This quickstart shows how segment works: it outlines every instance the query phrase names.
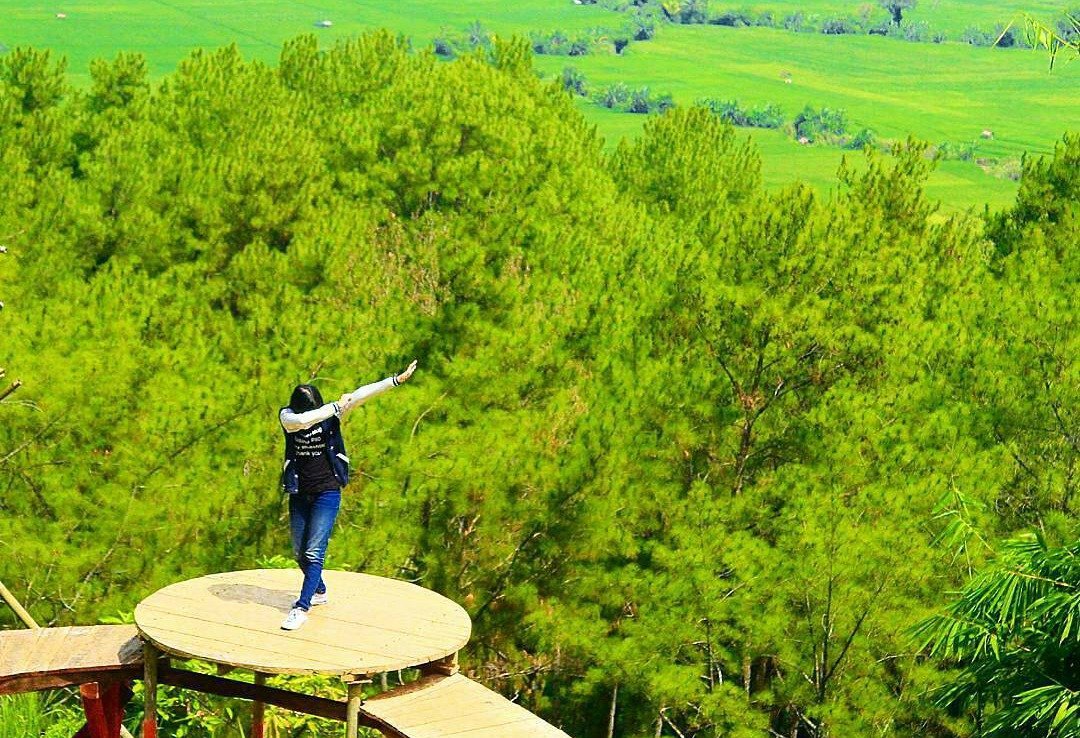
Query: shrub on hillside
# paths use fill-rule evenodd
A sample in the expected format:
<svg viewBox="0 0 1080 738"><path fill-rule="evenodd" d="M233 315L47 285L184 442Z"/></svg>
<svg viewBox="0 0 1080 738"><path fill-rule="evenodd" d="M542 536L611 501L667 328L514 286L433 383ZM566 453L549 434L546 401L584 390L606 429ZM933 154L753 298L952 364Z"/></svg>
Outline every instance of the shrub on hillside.
<svg viewBox="0 0 1080 738"><path fill-rule="evenodd" d="M800 32L808 29L808 25L804 13L800 12L797 12L786 15L783 19L781 24L784 29L789 31Z"/></svg>
<svg viewBox="0 0 1080 738"><path fill-rule="evenodd" d="M564 68L561 77L561 82L563 89L575 95L582 96L587 96L588 91L586 79L584 74L575 68L569 66Z"/></svg>
<svg viewBox="0 0 1080 738"><path fill-rule="evenodd" d="M652 18L641 15L635 15L632 28L633 32L632 36L635 41L644 41L651 40L655 35L655 23Z"/></svg>
<svg viewBox="0 0 1080 738"><path fill-rule="evenodd" d="M1030 48L1031 45L1022 30L1004 25L999 23L995 27L994 33L995 41L995 46L999 48Z"/></svg>
<svg viewBox="0 0 1080 738"><path fill-rule="evenodd" d="M1058 35L1064 40L1069 43L1075 43L1080 42L1080 6L1070 10L1062 17L1056 21L1055 26Z"/></svg>
<svg viewBox="0 0 1080 738"><path fill-rule="evenodd" d="M433 49L435 54L441 57L449 59L454 58L456 54L453 43L450 39L441 36L433 39Z"/></svg>
<svg viewBox="0 0 1080 738"><path fill-rule="evenodd" d="M708 0L668 0L670 1L661 3L661 7L666 16L673 22L681 24L705 24L708 20Z"/></svg>
<svg viewBox="0 0 1080 738"><path fill-rule="evenodd" d="M433 39L433 50L435 54L445 59L453 59L461 54L481 48L490 49L493 44L493 37L479 21L475 21L462 33L451 33L444 31L438 36Z"/></svg>
<svg viewBox="0 0 1080 738"><path fill-rule="evenodd" d="M630 90L623 82L618 82L608 86L599 92L595 97L595 101L602 106L611 109L619 109L628 102L630 95Z"/></svg>
<svg viewBox="0 0 1080 738"><path fill-rule="evenodd" d="M486 29L481 22L478 20L470 24L466 31L466 36L467 42L471 48L485 47L486 48L492 46L493 36Z"/></svg>
<svg viewBox="0 0 1080 738"><path fill-rule="evenodd" d="M905 20L898 26L894 25L890 27L889 35L908 41L915 42L924 42L930 40L930 31L929 24L925 21L921 21L913 22Z"/></svg>
<svg viewBox="0 0 1080 738"><path fill-rule="evenodd" d="M711 16L708 20L709 24L716 25L739 28L754 25L754 16L752 12L747 10L727 10Z"/></svg>
<svg viewBox="0 0 1080 738"><path fill-rule="evenodd" d="M946 160L973 161L977 147L977 142L973 141L959 143L955 142L945 141L937 146L935 152L936 158Z"/></svg>
<svg viewBox="0 0 1080 738"><path fill-rule="evenodd" d="M721 119L736 126L774 129L781 127L784 123L783 113L779 106L770 103L760 107L748 108L741 107L737 100L719 100L706 98L699 101L698 105L704 107Z"/></svg>
<svg viewBox="0 0 1080 738"><path fill-rule="evenodd" d="M583 56L589 54L592 49L594 42L592 38L585 36L570 37L560 29L549 33L536 32L530 33L530 45L535 53L543 55L570 56Z"/></svg>
<svg viewBox="0 0 1080 738"><path fill-rule="evenodd" d="M668 93L654 98L648 86L632 90L625 83L617 82L597 92L593 97L594 102L608 109L638 114L661 113L675 106L673 97Z"/></svg>
<svg viewBox="0 0 1080 738"><path fill-rule="evenodd" d="M812 142L821 140L832 141L843 135L847 128L846 114L843 110L824 107L818 110L808 106L793 119L794 134L796 138L805 139Z"/></svg>
<svg viewBox="0 0 1080 738"><path fill-rule="evenodd" d="M780 23L784 28L784 30L792 30L797 32L806 29L807 25L807 16L801 13L788 13Z"/></svg>
<svg viewBox="0 0 1080 738"><path fill-rule="evenodd" d="M647 5L634 7L629 20L623 31L637 41L645 41L650 40L655 36L657 19L660 14L659 10Z"/></svg>
<svg viewBox="0 0 1080 738"><path fill-rule="evenodd" d="M843 16L828 18L823 21L820 28L820 32L827 35L836 35L855 34L862 33L863 30L858 20L854 18Z"/></svg>
<svg viewBox="0 0 1080 738"><path fill-rule="evenodd" d="M962 33L961 40L965 43L978 47L993 46L997 38L990 32L975 26L970 26Z"/></svg>
<svg viewBox="0 0 1080 738"><path fill-rule="evenodd" d="M861 150L867 147L875 147L877 144L877 137L871 129L867 128L863 128L844 143L844 148L855 150Z"/></svg>
<svg viewBox="0 0 1080 738"><path fill-rule="evenodd" d="M754 19L753 24L760 27L774 27L778 24L776 18L773 12L769 10L766 10L762 12Z"/></svg>
<svg viewBox="0 0 1080 738"><path fill-rule="evenodd" d="M782 111L779 106L770 103L763 106L750 109L747 118L750 127L774 129L779 128L784 124L784 119Z"/></svg>
<svg viewBox="0 0 1080 738"><path fill-rule="evenodd" d="M1007 28L999 23L992 32L975 26L968 27L962 35L961 40L971 45L981 47L1013 48L1017 47L1026 48L1031 47L1023 33L1013 28Z"/></svg>
<svg viewBox="0 0 1080 738"><path fill-rule="evenodd" d="M651 104L652 103L650 95L649 88L646 86L633 91L631 94L629 103L626 110L631 113L646 114L650 112Z"/></svg>

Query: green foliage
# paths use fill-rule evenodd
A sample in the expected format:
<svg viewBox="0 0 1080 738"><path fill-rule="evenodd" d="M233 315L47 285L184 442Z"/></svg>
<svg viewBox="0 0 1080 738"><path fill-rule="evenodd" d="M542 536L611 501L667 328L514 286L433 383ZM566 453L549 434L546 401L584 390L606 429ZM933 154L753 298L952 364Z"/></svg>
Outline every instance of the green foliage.
<svg viewBox="0 0 1080 738"><path fill-rule="evenodd" d="M0 81L5 87L5 98L12 100L24 115L43 113L56 106L69 92L65 78L66 64L64 60L54 63L49 52L25 48L16 48L0 57Z"/></svg>
<svg viewBox="0 0 1080 738"><path fill-rule="evenodd" d="M801 112L794 117L792 124L796 138L804 138L812 142L821 141L826 142L835 140L847 132L847 120L845 111L827 108L816 109L808 106Z"/></svg>
<svg viewBox="0 0 1080 738"><path fill-rule="evenodd" d="M874 147L877 142L877 138L873 131L867 128L863 128L849 139L843 146L848 149L861 150L867 147Z"/></svg>
<svg viewBox="0 0 1080 738"><path fill-rule="evenodd" d="M655 113L662 113L674 107L675 103L670 93L655 97L648 87L632 89L623 83L619 82L602 89L593 96L593 100L599 105L614 111L642 114Z"/></svg>
<svg viewBox="0 0 1080 738"><path fill-rule="evenodd" d="M0 738L18 738L41 737L47 724L47 718L41 703L41 695L37 693L0 696Z"/></svg>
<svg viewBox="0 0 1080 738"><path fill-rule="evenodd" d="M0 696L0 738L67 738L75 734L84 724L85 718L77 699L66 699L63 692L47 692Z"/></svg>
<svg viewBox="0 0 1080 738"><path fill-rule="evenodd" d="M608 43L601 33L595 32L571 36L559 30L546 33L536 32L530 33L530 42L533 52L538 54L562 56L582 56L592 53L599 45ZM621 51L621 46L616 51Z"/></svg>
<svg viewBox="0 0 1080 738"><path fill-rule="evenodd" d="M889 12L895 25L899 26L902 24L904 12L913 8L917 5L917 0L878 0L879 6Z"/></svg>
<svg viewBox="0 0 1080 738"><path fill-rule="evenodd" d="M573 67L565 67L562 72L561 81L563 89L575 95L582 96L587 96L588 92L587 80L583 74Z"/></svg>
<svg viewBox="0 0 1080 738"><path fill-rule="evenodd" d="M911 657L908 630L985 561L987 546L1024 527L1069 531L1075 492L1077 158L1080 137L1067 135L1053 160L1027 163L1017 205L999 217L941 216L922 188L935 162L913 141L844 166L828 199L800 187L767 194L752 141L705 108L679 108L646 118L643 135L608 154L559 82L534 75L528 42L493 39L473 28L477 39L450 64L383 31L322 48L311 35L288 42L276 67L245 58L236 48L194 53L161 83L148 84L144 61L131 55L95 65L93 89L80 95L55 86L59 69L34 51L0 59L0 233L10 252L0 261L0 360L27 384L0 406L0 541L5 579L43 623L67 623L126 613L159 585L213 571L288 564L285 510L277 491L281 437L275 414L296 381L314 379L328 398L421 358L416 379L349 418L345 430L356 470L329 553L331 567L409 578L463 603L476 625L463 668L579 736L605 735L613 704L616 734L690 737L963 734L972 724L918 698L953 675ZM233 736L246 708L176 692L163 697L170 734ZM810 109L800 122L823 136L841 136L842 115ZM281 715L282 734L317 735L323 725ZM626 86L609 92L625 106L634 96Z"/></svg>
<svg viewBox="0 0 1080 738"><path fill-rule="evenodd" d="M1080 652L1080 544L1052 546L1041 536L1028 536L1005 543L998 560L968 584L946 612L926 620L914 631L922 649L931 657L960 669L957 679L938 693L937 699L943 706L971 710L987 738L1002 736L1073 738L1080 735L1080 682L1077 678Z"/></svg>
<svg viewBox="0 0 1080 738"><path fill-rule="evenodd" d="M956 160L969 161L974 158L978 145L978 141L963 142L961 143L946 141L939 144L936 148L936 155L942 159L947 160Z"/></svg>
<svg viewBox="0 0 1080 738"><path fill-rule="evenodd" d="M708 109L722 120L740 127L773 128L780 128L785 122L781 108L774 104L768 104L756 107L744 107L736 100L720 100L709 98L701 99L697 104Z"/></svg>

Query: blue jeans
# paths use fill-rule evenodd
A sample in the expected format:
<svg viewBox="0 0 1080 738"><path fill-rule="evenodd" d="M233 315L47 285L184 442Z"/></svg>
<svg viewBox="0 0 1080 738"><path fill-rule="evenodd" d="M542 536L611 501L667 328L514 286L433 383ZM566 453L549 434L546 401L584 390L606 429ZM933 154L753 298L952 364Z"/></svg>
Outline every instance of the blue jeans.
<svg viewBox="0 0 1080 738"><path fill-rule="evenodd" d="M341 490L331 490L314 494L295 493L289 496L290 525L294 557L305 575L300 595L294 606L307 611L311 606L311 598L316 593L326 593L326 586L321 578L329 539L340 507Z"/></svg>

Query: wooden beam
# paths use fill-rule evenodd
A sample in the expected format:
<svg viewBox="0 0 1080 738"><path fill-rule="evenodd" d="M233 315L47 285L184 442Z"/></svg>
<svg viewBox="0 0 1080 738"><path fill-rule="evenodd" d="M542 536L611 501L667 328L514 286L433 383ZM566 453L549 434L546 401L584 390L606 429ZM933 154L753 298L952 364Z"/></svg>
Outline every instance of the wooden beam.
<svg viewBox="0 0 1080 738"><path fill-rule="evenodd" d="M35 629L39 628L39 626L29 613L6 587L0 580L0 596L11 608L19 618L28 628ZM2 395L0 395L1 400L17 388L21 383L17 382Z"/></svg>
<svg viewBox="0 0 1080 738"><path fill-rule="evenodd" d="M58 673L25 675L17 677L0 679L0 695L15 694L76 686L90 682L127 681L140 678L144 672L141 666L131 666L119 669L101 670L87 670Z"/></svg>
<svg viewBox="0 0 1080 738"><path fill-rule="evenodd" d="M343 722L346 720L346 702L307 695L267 686L253 684L169 667L162 668L159 675L160 683L221 696L261 702L293 711ZM368 721L362 718L360 723L366 727L379 727L374 721Z"/></svg>

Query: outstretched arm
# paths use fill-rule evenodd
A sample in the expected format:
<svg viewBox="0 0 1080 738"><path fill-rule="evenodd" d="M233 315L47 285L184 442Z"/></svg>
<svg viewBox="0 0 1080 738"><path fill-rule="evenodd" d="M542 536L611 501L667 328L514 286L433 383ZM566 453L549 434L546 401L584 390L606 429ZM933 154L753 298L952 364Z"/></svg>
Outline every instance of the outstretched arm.
<svg viewBox="0 0 1080 738"><path fill-rule="evenodd" d="M296 413L287 407L282 409L279 416L283 428L290 433L309 428L339 413L338 403L327 403L321 407L301 413Z"/></svg>
<svg viewBox="0 0 1080 738"><path fill-rule="evenodd" d="M339 415L342 417L352 409L362 404L368 400L408 380L416 369L417 361L413 360L407 368L401 373L371 384L365 385L350 393L343 394L336 404L340 410Z"/></svg>

